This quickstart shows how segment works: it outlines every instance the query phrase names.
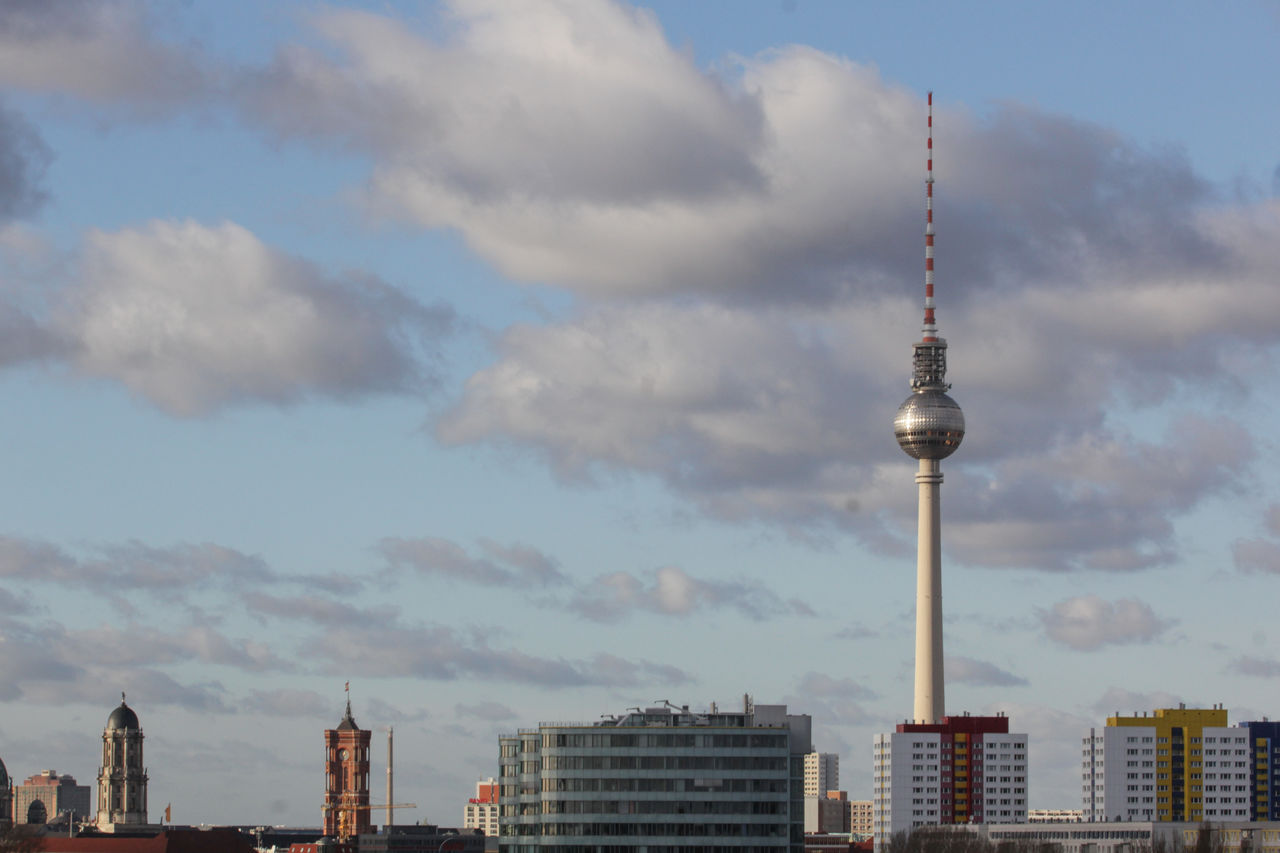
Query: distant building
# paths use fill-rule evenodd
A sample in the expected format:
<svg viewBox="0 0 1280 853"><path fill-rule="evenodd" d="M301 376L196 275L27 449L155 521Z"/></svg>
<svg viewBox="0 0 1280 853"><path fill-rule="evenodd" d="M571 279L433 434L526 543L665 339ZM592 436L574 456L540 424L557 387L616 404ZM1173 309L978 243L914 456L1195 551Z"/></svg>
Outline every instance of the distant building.
<svg viewBox="0 0 1280 853"><path fill-rule="evenodd" d="M1190 822L1250 819L1253 805L1251 768L1254 748L1248 726L1228 727L1228 711L1219 705L1207 710L1183 707L1154 710L1150 715L1111 716L1102 730L1091 729L1083 742L1082 785L1082 808L1084 821L1127 820Z"/></svg>
<svg viewBox="0 0 1280 853"><path fill-rule="evenodd" d="M71 837L60 834L48 834L40 837L38 849L47 853L254 853L255 847L251 837L233 828L222 827L202 828L162 828L154 826L144 832L135 827L121 827L119 833L101 834L91 831Z"/></svg>
<svg viewBox="0 0 1280 853"><path fill-rule="evenodd" d="M844 791L829 790L823 797L805 797L805 815L804 830L806 835L815 834L848 834L851 830L850 804Z"/></svg>
<svg viewBox="0 0 1280 853"><path fill-rule="evenodd" d="M956 832L970 831L996 845L1040 849L1051 845L1061 853L1122 853L1158 849L1193 851L1199 849L1225 853L1280 853L1280 822L1221 821L1203 822L1119 821L1087 822L1006 824L949 828Z"/></svg>
<svg viewBox="0 0 1280 853"><path fill-rule="evenodd" d="M873 832L873 803L869 800L854 800L849 802L850 808L850 832L858 836L870 836Z"/></svg>
<svg viewBox="0 0 1280 853"><path fill-rule="evenodd" d="M825 797L827 792L839 789L838 755L833 753L809 752L804 757L804 797Z"/></svg>
<svg viewBox="0 0 1280 853"><path fill-rule="evenodd" d="M1252 755L1249 762L1251 795L1250 818L1259 821L1280 821L1280 722L1264 720L1239 724L1248 730ZM1206 778L1206 786L1210 781Z"/></svg>
<svg viewBox="0 0 1280 853"><path fill-rule="evenodd" d="M125 704L123 692L121 704L111 712L103 733L102 759L98 777L97 825L104 829L116 826L148 825L147 791L148 777L143 758L143 734L137 714Z"/></svg>
<svg viewBox="0 0 1280 853"><path fill-rule="evenodd" d="M492 777L485 781L476 783L476 796L469 799L464 809L463 829L468 830L481 829L486 836L497 836L499 832L499 786Z"/></svg>
<svg viewBox="0 0 1280 853"><path fill-rule="evenodd" d="M24 783L13 788L13 809L14 823L43 824L54 821L59 815L68 814L72 820L87 820L90 816L91 793L89 785L77 785L75 779L70 775L59 776L54 770L45 770L26 779Z"/></svg>
<svg viewBox="0 0 1280 853"><path fill-rule="evenodd" d="M876 735L873 756L873 818L876 851L881 849L895 833L940 825L1026 822L1027 812L1027 734L1010 734L1008 717L1000 715L992 717L980 716L944 717L940 723L905 723L897 726L897 732Z"/></svg>
<svg viewBox="0 0 1280 853"><path fill-rule="evenodd" d="M1083 818L1083 811L1079 809L1029 809L1027 817L1027 823L1066 823L1081 822Z"/></svg>
<svg viewBox="0 0 1280 853"><path fill-rule="evenodd" d="M6 830L11 825L12 805L12 793L11 784L7 770L2 760L0 760L0 831Z"/></svg>
<svg viewBox="0 0 1280 853"><path fill-rule="evenodd" d="M788 714L786 706L747 704L742 712L690 712L687 707L651 707L589 723L547 723L500 738L500 853L567 853L594 849L616 853L703 851L724 849L800 853L803 849L803 755L811 750L811 717Z"/></svg>
<svg viewBox="0 0 1280 853"><path fill-rule="evenodd" d="M371 833L371 822L369 796L369 779L371 731L359 729L352 716L350 700L348 695L345 714L336 729L324 730L326 761L326 784L324 804L324 835L343 839Z"/></svg>
<svg viewBox="0 0 1280 853"><path fill-rule="evenodd" d="M482 833L461 831L455 828L444 828L432 825L405 825L392 827L388 832L358 836L355 853L482 853L485 849L485 837Z"/></svg>

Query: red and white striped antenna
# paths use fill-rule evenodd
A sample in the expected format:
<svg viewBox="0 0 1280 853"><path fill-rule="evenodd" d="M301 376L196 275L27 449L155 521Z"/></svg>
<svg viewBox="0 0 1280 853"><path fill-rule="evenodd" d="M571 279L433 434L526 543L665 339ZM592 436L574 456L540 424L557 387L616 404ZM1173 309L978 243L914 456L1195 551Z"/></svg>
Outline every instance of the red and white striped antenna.
<svg viewBox="0 0 1280 853"><path fill-rule="evenodd" d="M932 90L928 94L928 129L926 189L925 268L925 301L924 305L923 342L934 342L938 341L935 317L934 286L934 235L933 212L933 135L932 112Z"/></svg>

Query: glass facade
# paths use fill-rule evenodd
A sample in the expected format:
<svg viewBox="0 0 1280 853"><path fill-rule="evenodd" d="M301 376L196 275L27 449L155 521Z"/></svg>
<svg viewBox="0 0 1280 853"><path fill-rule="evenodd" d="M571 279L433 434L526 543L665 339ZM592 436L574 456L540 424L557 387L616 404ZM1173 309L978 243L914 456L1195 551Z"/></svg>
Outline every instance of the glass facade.
<svg viewBox="0 0 1280 853"><path fill-rule="evenodd" d="M718 853L788 853L803 850L803 755L810 750L810 717L785 714L785 706L761 706L743 713L693 713L681 708L650 708L591 724L548 723L500 739L500 853Z"/></svg>

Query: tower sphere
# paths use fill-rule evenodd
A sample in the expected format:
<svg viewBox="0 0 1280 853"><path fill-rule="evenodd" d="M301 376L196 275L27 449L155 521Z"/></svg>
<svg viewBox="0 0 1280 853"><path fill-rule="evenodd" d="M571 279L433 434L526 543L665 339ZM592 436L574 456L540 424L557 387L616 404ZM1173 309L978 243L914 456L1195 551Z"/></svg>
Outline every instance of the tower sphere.
<svg viewBox="0 0 1280 853"><path fill-rule="evenodd" d="M894 418L894 434L902 450L913 458L938 460L948 457L958 448L964 436L965 424L963 413L958 404L941 390L930 389L914 392L901 404Z"/></svg>

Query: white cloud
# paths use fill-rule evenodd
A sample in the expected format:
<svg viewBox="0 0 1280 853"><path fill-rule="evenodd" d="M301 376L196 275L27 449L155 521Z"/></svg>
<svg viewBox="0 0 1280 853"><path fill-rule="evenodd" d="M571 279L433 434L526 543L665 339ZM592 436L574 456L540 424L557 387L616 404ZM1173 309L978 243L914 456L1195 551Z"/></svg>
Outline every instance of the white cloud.
<svg viewBox="0 0 1280 853"><path fill-rule="evenodd" d="M18 114L0 107L0 222L28 213L37 207L46 197L39 183L51 158L50 151L34 128ZM0 45L0 58L5 54ZM5 244L0 241L0 252Z"/></svg>
<svg viewBox="0 0 1280 853"><path fill-rule="evenodd" d="M1280 573L1280 542L1266 539L1241 539L1232 544L1232 554L1235 565L1240 570L1246 572Z"/></svg>
<svg viewBox="0 0 1280 853"><path fill-rule="evenodd" d="M801 676L797 684L797 692L802 696L811 696L823 698L870 699L878 698L878 693L848 677L834 678L826 674L810 671Z"/></svg>
<svg viewBox="0 0 1280 853"><path fill-rule="evenodd" d="M119 544L105 544L88 548L88 556L77 556L51 543L0 535L0 577L24 578L33 583L67 584L90 589L100 593L141 592L172 598L200 587L248 583L257 584L277 580L276 576L261 558L214 543L184 543L168 547L158 547L135 541Z"/></svg>
<svg viewBox="0 0 1280 853"><path fill-rule="evenodd" d="M380 541L376 548L394 569L407 568L422 574L448 577L459 581L494 586L516 586L523 588L561 584L566 580L552 559L527 545L503 545L487 539L480 543L483 551L489 556L485 558L472 557L459 545L449 540L437 537L404 538L388 537Z"/></svg>
<svg viewBox="0 0 1280 853"><path fill-rule="evenodd" d="M992 663L962 656L946 657L945 670L948 681L979 686L1025 686L1030 683L1023 677L1000 668Z"/></svg>
<svg viewBox="0 0 1280 853"><path fill-rule="evenodd" d="M330 701L313 690L293 688L273 688L263 690L251 689L240 707L246 712L293 718L322 716L329 711Z"/></svg>
<svg viewBox="0 0 1280 853"><path fill-rule="evenodd" d="M1271 505L1266 508L1263 517L1263 526L1269 538L1238 539L1232 546L1233 559L1237 569L1247 572L1280 573L1280 532L1280 505Z"/></svg>
<svg viewBox="0 0 1280 853"><path fill-rule="evenodd" d="M1155 709L1176 707L1187 698L1161 691L1147 692L1132 691L1126 688L1111 687L1090 707L1102 717L1150 711Z"/></svg>
<svg viewBox="0 0 1280 853"><path fill-rule="evenodd" d="M447 443L514 441L543 455L563 479L590 480L597 471L627 470L653 474L712 516L734 520L763 519L801 531L832 523L853 531L879 551L903 550L914 533L915 504L908 467L890 435L890 415L905 396L911 302L886 298L825 310L658 304L594 307L572 322L509 328L498 342L499 360L469 378L462 400L437 423L437 435ZM1176 418L1163 441L1129 436L1104 420L1116 390L1106 383L1108 353L1096 347L1078 349L1083 367L1071 375L1076 387L1048 389L1026 384L1017 364L1061 358L1073 346L1064 332L1061 347L1042 352L1030 336L984 351L1012 322L976 306L960 310L953 321L978 352L957 349L952 375L972 384L955 392L971 421L966 443L947 465L948 548L963 561L976 564L1054 569L1137 569L1166 562L1174 555L1172 520L1208 497L1236 488L1254 452L1249 433L1230 421L1185 414ZM967 370L961 356L983 363Z"/></svg>
<svg viewBox="0 0 1280 853"><path fill-rule="evenodd" d="M1232 661L1230 669L1235 672L1246 675L1265 678L1273 678L1280 675L1280 661L1249 656L1242 656Z"/></svg>
<svg viewBox="0 0 1280 853"><path fill-rule="evenodd" d="M458 717L473 718L490 722L498 722L516 719L517 715L512 709L501 703L487 700L471 704L459 703L455 705L455 713Z"/></svg>
<svg viewBox="0 0 1280 853"><path fill-rule="evenodd" d="M61 0L51 3L40 0L9 0L0 6L0 81L6 88L72 96L99 103L120 103L151 109L187 102L191 97L206 93L214 82L196 44L170 45L160 40L152 16L159 8L121 0Z"/></svg>
<svg viewBox="0 0 1280 853"><path fill-rule="evenodd" d="M83 284L73 290L58 318L59 329L75 346L74 362L81 371L121 382L138 395L177 416L198 416L242 402L290 403L314 394L348 398L370 393L420 388L424 380L415 347L448 328L449 311L424 308L385 284L365 278L332 279L306 263L268 247L247 230L230 222L212 228L190 221L179 223L156 221L143 228L93 233L88 240Z"/></svg>
<svg viewBox="0 0 1280 853"><path fill-rule="evenodd" d="M855 63L797 46L737 60L717 73L702 72L669 45L650 15L614 3L572 2L456 6L436 41L366 12L323 14L314 19L330 50L289 48L264 71L254 100L259 120L276 132L351 145L374 156L370 203L424 226L455 228L503 272L596 297L565 322L509 328L500 336L498 362L472 376L461 399L438 423L437 436L449 443L488 441L532 448L567 478L588 478L600 468L653 473L708 514L735 520L764 519L799 531L833 523L853 530L880 551L903 548L908 501L895 478L902 465L885 426L904 393L908 343L915 335L920 267L922 101ZM1142 149L1108 129L1014 104L981 119L941 104L937 109L940 317L953 342L952 375L972 426L947 487L975 511L947 539L959 559L977 564L1055 569L1129 570L1164 564L1177 557L1172 522L1208 497L1240 486L1254 449L1246 429L1181 410L1166 444L1126 434L1106 418L1119 402L1142 406L1169 402L1184 388L1243 397L1249 385L1240 364L1265 362L1280 319L1280 296L1271 284L1280 268L1280 204L1212 205L1209 186L1175 152ZM1140 469L1164 478L1154 504L1114 471ZM615 139L610 125L580 118L621 114L642 119L646 130ZM599 73L568 83L565 74L586 65ZM1197 451L1168 457L1186 439Z"/></svg>
<svg viewBox="0 0 1280 853"><path fill-rule="evenodd" d="M691 676L676 667L651 661L627 659L603 652L589 658L573 659L542 657L516 649L494 649L482 638L467 638L444 626L399 625L394 619L374 622L335 624L301 644L300 655L331 673L359 671L370 677L392 677L409 676L442 680L475 679L549 687L588 686L677 685L687 683Z"/></svg>
<svg viewBox="0 0 1280 853"><path fill-rule="evenodd" d="M1122 599L1112 603L1093 595L1070 598L1057 603L1048 611L1039 611L1039 616L1049 638L1076 650L1091 651L1105 646L1151 642L1163 633L1172 623L1157 616L1148 604L1132 599Z"/></svg>
<svg viewBox="0 0 1280 853"><path fill-rule="evenodd" d="M732 608L753 619L761 620L781 615L812 615L813 611L801 602L783 600L757 582L743 579L725 581L694 578L679 567L666 566L649 573L647 579L623 571L602 575L579 587L568 604L569 609L592 620L606 622L623 618L635 611L647 611L672 616L684 616L703 609Z"/></svg>

